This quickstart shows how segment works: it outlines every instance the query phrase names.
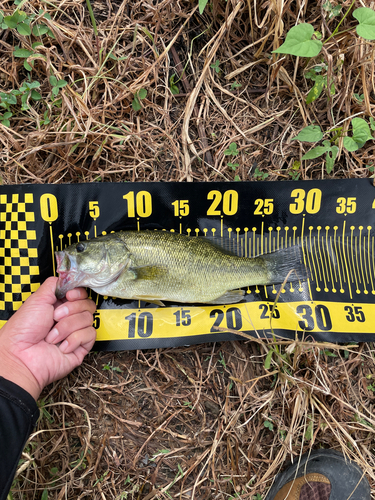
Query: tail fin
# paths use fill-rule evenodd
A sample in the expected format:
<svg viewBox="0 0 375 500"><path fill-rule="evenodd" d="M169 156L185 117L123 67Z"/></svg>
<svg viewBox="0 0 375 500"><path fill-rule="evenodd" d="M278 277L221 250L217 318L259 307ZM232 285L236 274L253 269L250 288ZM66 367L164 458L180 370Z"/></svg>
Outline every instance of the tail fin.
<svg viewBox="0 0 375 500"><path fill-rule="evenodd" d="M262 257L266 262L270 278L269 283L275 284L284 282L286 279L288 282L305 281L310 276L304 263L302 250L300 246L296 245L274 252L274 253L262 255Z"/></svg>

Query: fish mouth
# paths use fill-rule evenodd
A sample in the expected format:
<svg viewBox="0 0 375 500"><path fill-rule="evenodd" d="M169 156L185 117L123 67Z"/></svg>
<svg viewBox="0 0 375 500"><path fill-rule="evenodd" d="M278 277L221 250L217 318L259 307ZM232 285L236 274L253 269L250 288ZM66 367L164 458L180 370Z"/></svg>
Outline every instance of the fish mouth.
<svg viewBox="0 0 375 500"><path fill-rule="evenodd" d="M56 270L59 275L56 287L55 294L58 299L62 299L68 291L80 285L83 277L83 273L78 271L74 257L70 256L63 251L59 252L55 252L56 262Z"/></svg>

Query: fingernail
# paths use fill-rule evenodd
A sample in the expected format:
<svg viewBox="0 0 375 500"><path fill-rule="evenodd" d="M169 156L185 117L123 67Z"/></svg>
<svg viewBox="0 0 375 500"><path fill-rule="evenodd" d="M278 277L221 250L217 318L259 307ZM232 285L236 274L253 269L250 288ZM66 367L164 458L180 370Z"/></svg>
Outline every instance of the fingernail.
<svg viewBox="0 0 375 500"><path fill-rule="evenodd" d="M50 343L54 343L59 334L57 328L53 328L49 333L46 338L46 342Z"/></svg>
<svg viewBox="0 0 375 500"><path fill-rule="evenodd" d="M58 321L69 314L69 310L68 307L64 306L57 308L54 313L54 318L57 322Z"/></svg>
<svg viewBox="0 0 375 500"><path fill-rule="evenodd" d="M64 341L60 344L59 348L64 354L67 349L69 345L69 344L66 340Z"/></svg>

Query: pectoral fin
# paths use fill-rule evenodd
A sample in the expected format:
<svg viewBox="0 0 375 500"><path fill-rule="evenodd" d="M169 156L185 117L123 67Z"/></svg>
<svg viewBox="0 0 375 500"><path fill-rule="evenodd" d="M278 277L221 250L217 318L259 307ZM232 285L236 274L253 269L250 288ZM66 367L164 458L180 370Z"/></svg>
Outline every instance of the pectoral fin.
<svg viewBox="0 0 375 500"><path fill-rule="evenodd" d="M239 302L243 299L245 292L242 290L230 290L225 293L221 296L209 302L206 303L210 304L231 304Z"/></svg>

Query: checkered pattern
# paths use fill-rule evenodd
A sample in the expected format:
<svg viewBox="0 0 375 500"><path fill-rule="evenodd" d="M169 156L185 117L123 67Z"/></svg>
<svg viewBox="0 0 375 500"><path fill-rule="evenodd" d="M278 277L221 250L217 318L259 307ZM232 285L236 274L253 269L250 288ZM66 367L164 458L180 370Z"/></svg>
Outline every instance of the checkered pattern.
<svg viewBox="0 0 375 500"><path fill-rule="evenodd" d="M38 257L35 226L35 216L32 210L33 198L33 193L0 195L0 311L9 310L17 310L28 296L38 288L40 283L32 283L32 278L39 275Z"/></svg>

